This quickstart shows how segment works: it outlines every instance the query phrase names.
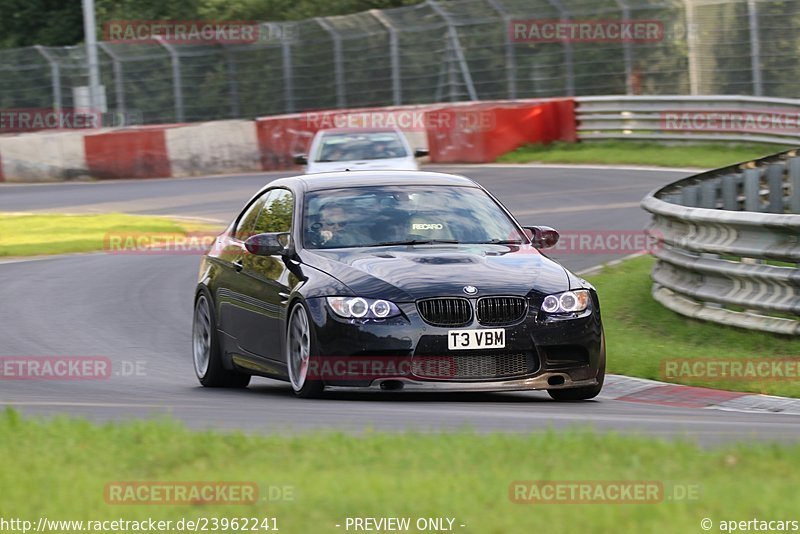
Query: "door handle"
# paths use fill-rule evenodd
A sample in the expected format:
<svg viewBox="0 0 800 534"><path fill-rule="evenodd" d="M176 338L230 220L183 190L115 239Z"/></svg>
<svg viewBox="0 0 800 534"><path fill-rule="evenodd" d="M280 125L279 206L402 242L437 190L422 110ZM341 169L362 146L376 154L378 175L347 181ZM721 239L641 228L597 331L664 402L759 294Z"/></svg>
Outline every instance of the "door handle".
<svg viewBox="0 0 800 534"><path fill-rule="evenodd" d="M237 260L233 262L233 265L237 272L241 272L244 266L241 260Z"/></svg>

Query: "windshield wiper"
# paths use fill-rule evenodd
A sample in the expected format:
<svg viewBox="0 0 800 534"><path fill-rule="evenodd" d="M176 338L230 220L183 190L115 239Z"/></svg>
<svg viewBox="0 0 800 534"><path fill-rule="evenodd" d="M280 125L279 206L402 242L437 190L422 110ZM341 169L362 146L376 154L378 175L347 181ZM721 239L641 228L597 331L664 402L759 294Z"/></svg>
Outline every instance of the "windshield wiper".
<svg viewBox="0 0 800 534"><path fill-rule="evenodd" d="M389 246L420 245L425 244L460 244L460 242L456 240L427 239L415 239L417 240L397 241L390 241L371 244L366 246L370 247Z"/></svg>
<svg viewBox="0 0 800 534"><path fill-rule="evenodd" d="M488 244L509 245L519 245L524 244L519 240L495 239L497 238L486 241L464 243L467 244Z"/></svg>

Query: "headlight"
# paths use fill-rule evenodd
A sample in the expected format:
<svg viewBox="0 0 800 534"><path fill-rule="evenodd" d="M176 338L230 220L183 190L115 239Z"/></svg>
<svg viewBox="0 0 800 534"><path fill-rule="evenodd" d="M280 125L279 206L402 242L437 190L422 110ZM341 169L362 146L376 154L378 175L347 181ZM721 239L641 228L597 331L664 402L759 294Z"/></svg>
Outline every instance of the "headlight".
<svg viewBox="0 0 800 534"><path fill-rule="evenodd" d="M380 319L392 317L400 315L400 310L395 304L389 301L380 299L368 299L360 297L327 297L327 303L336 315L345 318L357 318Z"/></svg>
<svg viewBox="0 0 800 534"><path fill-rule="evenodd" d="M590 299L590 294L588 290L575 290L547 296L544 300L542 306L543 311L550 314L571 313L584 311L588 306Z"/></svg>

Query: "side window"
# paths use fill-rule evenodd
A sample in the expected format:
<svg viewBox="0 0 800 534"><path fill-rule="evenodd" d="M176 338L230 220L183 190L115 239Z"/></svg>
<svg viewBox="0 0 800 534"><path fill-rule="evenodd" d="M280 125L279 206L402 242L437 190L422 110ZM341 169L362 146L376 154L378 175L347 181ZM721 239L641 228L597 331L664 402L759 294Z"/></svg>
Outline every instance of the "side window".
<svg viewBox="0 0 800 534"><path fill-rule="evenodd" d="M289 190L283 189L273 189L269 194L256 222L254 233L290 232L292 227L293 205L293 195Z"/></svg>
<svg viewBox="0 0 800 534"><path fill-rule="evenodd" d="M239 241L244 241L255 233L253 230L255 226L258 216L269 197L274 191L269 191L264 194L253 202L242 215L239 220L235 230L234 235Z"/></svg>

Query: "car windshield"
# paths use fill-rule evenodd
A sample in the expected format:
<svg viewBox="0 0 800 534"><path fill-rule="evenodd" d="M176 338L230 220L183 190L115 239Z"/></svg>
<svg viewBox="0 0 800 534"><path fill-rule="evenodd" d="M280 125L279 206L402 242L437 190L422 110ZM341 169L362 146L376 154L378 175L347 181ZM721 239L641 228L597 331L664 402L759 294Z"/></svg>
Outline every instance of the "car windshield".
<svg viewBox="0 0 800 534"><path fill-rule="evenodd" d="M304 247L318 249L447 243L469 244L486 243L509 244L527 242L525 236L497 203L480 188L462 186L375 186L317 191L308 193L305 198L303 225Z"/></svg>
<svg viewBox="0 0 800 534"><path fill-rule="evenodd" d="M323 134L316 156L316 162L331 162L396 158L407 157L407 152L398 132L357 132L355 133L333 133Z"/></svg>

